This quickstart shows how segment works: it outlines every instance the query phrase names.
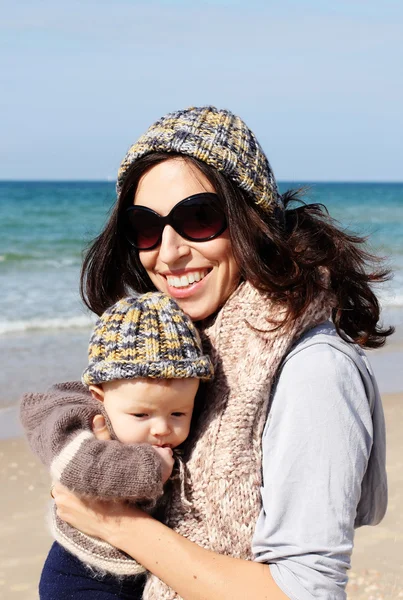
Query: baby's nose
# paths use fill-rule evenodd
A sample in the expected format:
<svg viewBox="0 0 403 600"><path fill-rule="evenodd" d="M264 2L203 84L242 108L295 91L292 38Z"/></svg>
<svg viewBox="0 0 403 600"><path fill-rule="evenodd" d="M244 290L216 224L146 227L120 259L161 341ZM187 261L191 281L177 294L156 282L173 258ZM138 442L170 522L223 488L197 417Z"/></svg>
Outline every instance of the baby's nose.
<svg viewBox="0 0 403 600"><path fill-rule="evenodd" d="M165 436L169 434L170 433L170 429L169 425L167 421L163 419L159 419L159 420L154 423L153 422L152 430L152 434L158 436Z"/></svg>

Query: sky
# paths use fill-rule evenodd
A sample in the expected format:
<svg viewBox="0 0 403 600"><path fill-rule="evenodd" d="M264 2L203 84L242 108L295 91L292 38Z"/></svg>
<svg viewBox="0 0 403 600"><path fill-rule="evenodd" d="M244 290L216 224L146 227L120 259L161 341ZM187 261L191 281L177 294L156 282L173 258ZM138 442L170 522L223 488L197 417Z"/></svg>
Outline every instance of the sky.
<svg viewBox="0 0 403 600"><path fill-rule="evenodd" d="M276 0L218 0L202 1L182 0L114 1L60 0L0 0L0 179L37 180L45 179L114 180L120 162L129 146L160 116L183 107L210 104L229 109L243 118L259 139L279 180L296 181L403 181L403 2L364 0Z"/></svg>

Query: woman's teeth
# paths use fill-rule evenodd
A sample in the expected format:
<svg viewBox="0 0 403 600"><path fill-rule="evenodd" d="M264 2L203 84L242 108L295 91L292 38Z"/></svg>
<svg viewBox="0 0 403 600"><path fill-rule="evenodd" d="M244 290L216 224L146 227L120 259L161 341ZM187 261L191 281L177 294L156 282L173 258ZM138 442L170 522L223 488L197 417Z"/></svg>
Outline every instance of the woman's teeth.
<svg viewBox="0 0 403 600"><path fill-rule="evenodd" d="M186 287L192 284L201 280L207 275L208 271L204 270L205 271L197 271L191 272L181 276L182 277L167 276L167 281L169 285L173 287L180 288Z"/></svg>

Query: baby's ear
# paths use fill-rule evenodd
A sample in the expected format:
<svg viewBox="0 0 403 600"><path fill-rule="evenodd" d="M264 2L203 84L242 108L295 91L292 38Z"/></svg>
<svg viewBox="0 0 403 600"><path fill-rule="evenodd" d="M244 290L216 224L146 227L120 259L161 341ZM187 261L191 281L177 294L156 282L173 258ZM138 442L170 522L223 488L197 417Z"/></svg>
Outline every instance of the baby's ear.
<svg viewBox="0 0 403 600"><path fill-rule="evenodd" d="M89 385L89 390L93 398L101 402L105 401L104 400L104 391L101 386L93 385Z"/></svg>

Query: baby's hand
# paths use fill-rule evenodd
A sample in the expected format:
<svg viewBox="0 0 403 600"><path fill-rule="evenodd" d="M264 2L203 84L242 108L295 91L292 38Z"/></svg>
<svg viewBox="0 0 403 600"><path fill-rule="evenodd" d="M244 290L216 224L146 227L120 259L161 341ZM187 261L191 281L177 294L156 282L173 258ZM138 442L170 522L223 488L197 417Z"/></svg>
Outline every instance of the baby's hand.
<svg viewBox="0 0 403 600"><path fill-rule="evenodd" d="M98 440L111 440L111 436L109 431L106 425L103 415L99 414L94 417L92 423L92 427L94 435Z"/></svg>
<svg viewBox="0 0 403 600"><path fill-rule="evenodd" d="M164 484L169 478L172 472L174 464L174 461L172 449L168 447L160 447L154 445L153 447L160 457L162 466L162 480Z"/></svg>

